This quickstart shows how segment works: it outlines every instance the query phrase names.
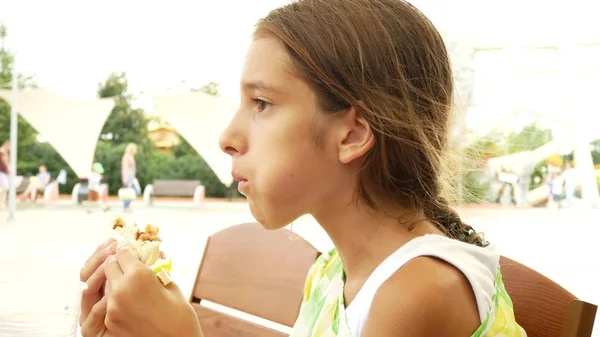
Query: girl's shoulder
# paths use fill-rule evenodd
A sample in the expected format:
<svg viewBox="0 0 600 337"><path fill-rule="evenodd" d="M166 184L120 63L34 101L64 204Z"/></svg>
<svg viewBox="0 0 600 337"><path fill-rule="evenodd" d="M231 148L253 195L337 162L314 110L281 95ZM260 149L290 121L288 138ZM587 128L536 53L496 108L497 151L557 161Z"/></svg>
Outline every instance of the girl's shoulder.
<svg viewBox="0 0 600 337"><path fill-rule="evenodd" d="M363 333L368 334L370 328L374 336L378 329L385 331L404 331L411 336L428 336L437 335L440 331L453 332L444 335L451 336L468 336L480 326L480 317L476 299L470 283L463 273L453 266L440 259L422 256L415 259L397 271L379 287L373 299Z"/></svg>

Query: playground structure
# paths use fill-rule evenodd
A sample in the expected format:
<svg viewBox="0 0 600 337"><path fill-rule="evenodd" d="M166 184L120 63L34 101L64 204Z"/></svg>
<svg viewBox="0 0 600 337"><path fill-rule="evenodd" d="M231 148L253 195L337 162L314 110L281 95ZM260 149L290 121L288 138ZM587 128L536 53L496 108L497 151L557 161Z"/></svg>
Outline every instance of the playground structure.
<svg viewBox="0 0 600 337"><path fill-rule="evenodd" d="M533 169L537 164L558 153L574 151L573 145L568 142L555 140L545 144L532 151L525 151L514 154L488 159L487 167L489 176L493 176L505 169L509 169L522 179L529 179L529 176L533 173ZM528 191L524 200L523 191L516 187L516 198L524 202L521 204L536 205L545 204L550 194L549 188L547 184L540 184L542 185ZM581 199L588 204L596 206L597 188L594 181L594 185L590 190L583 185L586 180L583 174L588 173L581 169L577 168L580 173L579 181L581 188ZM496 192L498 188L492 187L492 191ZM593 172L594 177L599 173ZM594 194L594 186L596 189ZM513 185L518 185L518 182Z"/></svg>
<svg viewBox="0 0 600 337"><path fill-rule="evenodd" d="M500 56L487 75L488 79L487 83L483 83L487 90L482 90L482 83L473 80L472 88L486 93L470 100L467 109L467 114L476 115L478 110L484 114L480 119L485 120L503 114L510 120L514 118L514 113L525 110L539 116L545 115L545 119L550 119L564 131L563 135L535 150L494 158L489 161L489 173L499 172L502 166L508 167L520 176L532 166L555 154L573 152L580 180L582 203L591 206L600 206L600 200L597 181L597 176L590 151L590 143L600 137L596 123L589 123L589 116L600 109L592 88L597 88L600 83L600 69L597 62L585 61L600 53L600 35L596 32L590 35L574 27L566 28L549 24L546 37L528 41L527 36L519 36L521 30L515 29L510 33L503 34L504 39L482 43L474 43L472 59L478 54L488 53ZM543 185L527 193L527 204L540 204L549 194L548 186ZM524 62L521 58L523 52L552 52L551 61L543 62L531 60ZM480 129L479 135L487 134L486 127L494 127L494 123L485 125L470 125L474 129ZM552 28L561 30L561 34L550 34ZM482 74L474 69L475 77ZM536 81L528 81L534 77Z"/></svg>

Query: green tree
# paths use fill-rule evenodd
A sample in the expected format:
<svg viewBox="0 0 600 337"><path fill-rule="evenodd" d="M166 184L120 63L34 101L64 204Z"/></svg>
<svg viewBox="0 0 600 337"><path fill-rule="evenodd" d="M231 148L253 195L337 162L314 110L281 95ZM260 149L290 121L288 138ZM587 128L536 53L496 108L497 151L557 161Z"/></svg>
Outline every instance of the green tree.
<svg viewBox="0 0 600 337"><path fill-rule="evenodd" d="M109 185L110 192L115 195L121 186L121 159L128 143L132 142L138 144L138 154L136 155L137 177L142 187L152 183L156 179L189 179L200 180L206 188L206 196L217 197L223 197L226 193L226 188L202 158L183 137L179 136L181 140L180 145L174 147L170 153L163 152L153 147L148 135L148 126L150 122L160 124L164 122L159 116L147 116L142 109L133 109L130 103L132 98L128 93L128 81L125 73L113 73L98 88L98 96L104 98L112 97L115 101L115 106L104 126L96 149L95 160L102 163L105 169L105 180ZM212 82L197 90L214 95L218 95L218 85Z"/></svg>
<svg viewBox="0 0 600 337"><path fill-rule="evenodd" d="M128 86L128 82L127 77L125 72L113 72L107 79L104 83L98 83L98 97L102 98L121 97L125 97L127 94Z"/></svg>
<svg viewBox="0 0 600 337"><path fill-rule="evenodd" d="M149 120L142 109L132 109L131 104L131 96L128 92L128 82L126 73L112 72L104 83L99 83L97 93L100 98L113 98L115 104L104 125L95 152L95 161L102 163L105 169L104 180L109 186L110 192L115 194L121 186L121 159L128 143L135 143L138 147L138 153L136 157L137 166L141 169L138 173L138 178L143 186L148 183L144 174L145 161L151 154L151 144L148 138L148 124Z"/></svg>
<svg viewBox="0 0 600 337"><path fill-rule="evenodd" d="M18 168L28 167L36 163L30 163L27 149L37 142L37 131L22 118L18 116L17 126L18 134L17 150L18 156ZM7 29L5 25L0 24L0 88L11 87L14 70L14 56L6 46L7 35ZM0 144L10 138L10 130L11 108L9 104L0 98ZM22 75L17 75L22 78Z"/></svg>
<svg viewBox="0 0 600 337"><path fill-rule="evenodd" d="M476 203L485 201L486 194L489 189L490 182L484 171L487 164L487 159L503 154L502 149L498 146L500 135L495 132L485 137L482 137L466 148L459 159L462 167L459 178L462 182L459 186L460 190L461 203Z"/></svg>
<svg viewBox="0 0 600 337"><path fill-rule="evenodd" d="M189 155L199 155L195 149L189 144L185 138L178 134L180 141L179 145L176 146L171 149L172 154L177 158L178 158Z"/></svg>
<svg viewBox="0 0 600 337"><path fill-rule="evenodd" d="M128 81L125 73L112 73L103 84L99 84L98 95L101 98L113 98L115 101L115 105L103 127L100 138L100 142L107 142L114 146L125 143L134 143L141 147L148 148L150 144L148 137L148 125L149 119L142 109L133 109L131 106L131 96L127 93L128 85Z"/></svg>
<svg viewBox="0 0 600 337"><path fill-rule="evenodd" d="M596 165L600 164L600 139L597 140L593 141L592 141L591 145L592 149L592 156L594 165Z"/></svg>
<svg viewBox="0 0 600 337"><path fill-rule="evenodd" d="M540 128L536 123L534 123L524 127L523 129L518 132L513 132L509 134L505 141L506 145L505 152L507 154L512 154L525 151L532 151L549 142L553 139L552 134L552 130Z"/></svg>
<svg viewBox="0 0 600 337"><path fill-rule="evenodd" d="M552 140L552 131L548 129L543 129L534 123L526 126L521 130L512 132L507 136L503 136L500 130L494 130L487 135L481 138L466 148L462 157L461 162L464 169L460 178L462 179L462 189L463 202L481 202L485 200L492 177L487 177L484 171L487 164L487 159L500 156L512 154L525 151L532 151ZM537 164L531 177L532 182L530 188L536 188L539 184L534 183L536 176L543 181L542 167L546 165L545 160Z"/></svg>
<svg viewBox="0 0 600 337"><path fill-rule="evenodd" d="M18 132L17 152L19 161L18 166L19 168L24 167L28 167L36 163L30 163L30 159L27 150L31 148L37 141L38 132L20 116L18 116L17 128ZM0 143L2 143L6 140L10 139L10 130L11 106L4 100L0 99Z"/></svg>
<svg viewBox="0 0 600 337"><path fill-rule="evenodd" d="M5 25L0 24L0 89L6 89L11 88L14 71L14 55L10 52L6 46L8 31ZM19 73L17 81L19 88L37 87L34 76L25 76Z"/></svg>

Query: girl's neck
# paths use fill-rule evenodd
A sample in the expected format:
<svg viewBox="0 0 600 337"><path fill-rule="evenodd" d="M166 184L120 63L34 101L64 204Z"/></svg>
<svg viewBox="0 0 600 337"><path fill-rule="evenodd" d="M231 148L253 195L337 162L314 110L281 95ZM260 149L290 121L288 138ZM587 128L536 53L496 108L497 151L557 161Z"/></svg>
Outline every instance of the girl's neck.
<svg viewBox="0 0 600 337"><path fill-rule="evenodd" d="M426 234L443 234L420 214L410 214L405 212L404 219L408 219L406 223L402 223L396 219L369 209L365 206L358 205L350 198L343 199L339 198L331 198L322 212L315 212L313 215L332 240L342 260L346 276L347 284L353 284L358 290L379 264L399 248L414 238ZM409 231L409 227L415 228ZM348 297L346 300L351 301Z"/></svg>

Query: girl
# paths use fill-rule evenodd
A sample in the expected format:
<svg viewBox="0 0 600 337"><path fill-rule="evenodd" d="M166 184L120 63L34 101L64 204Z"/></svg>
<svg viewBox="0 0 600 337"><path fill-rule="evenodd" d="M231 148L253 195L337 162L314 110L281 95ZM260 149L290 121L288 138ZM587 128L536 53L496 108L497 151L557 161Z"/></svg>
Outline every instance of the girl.
<svg viewBox="0 0 600 337"><path fill-rule="evenodd" d="M38 174L34 177L30 177L30 182L26 189L23 193L21 197L23 199L29 200L35 202L37 198L37 194L40 193L44 194L45 189L51 181L52 178L46 166L42 164L38 169Z"/></svg>
<svg viewBox="0 0 600 337"><path fill-rule="evenodd" d="M86 211L88 214L92 212L92 207L94 203L99 203L104 211L108 211L109 207L107 203L107 193L105 193L105 188L102 184L102 182L104 171L103 165L97 162L92 165L92 171L88 178L88 205Z"/></svg>
<svg viewBox="0 0 600 337"><path fill-rule="evenodd" d="M122 158L122 168L121 172L122 182L124 188L134 188L136 195L140 194L140 188L136 178L136 163L135 156L137 153L137 145L133 143L129 143L126 148L125 152ZM132 200L124 200L124 211L130 211L130 207Z"/></svg>
<svg viewBox="0 0 600 337"><path fill-rule="evenodd" d="M397 0L304 0L276 9L258 23L241 78L241 105L220 141L221 148L232 157L233 174L256 219L267 229L279 229L305 214L311 214L331 237L336 249L322 255L310 270L305 288L304 301L291 337L361 336L366 337L409 336L413 337L522 336L500 276L499 256L483 238L461 220L445 197L448 170L443 160L448 144L453 87L451 70L443 40L428 19L410 4ZM90 288L83 298L82 320L84 336L201 336L201 329L190 306L176 287L163 288L154 275L138 261L127 247L107 260L103 270L113 292L103 297L97 290L103 280L101 265L107 255L114 254L114 244L107 244L107 250L100 249L83 268L81 275Z"/></svg>

